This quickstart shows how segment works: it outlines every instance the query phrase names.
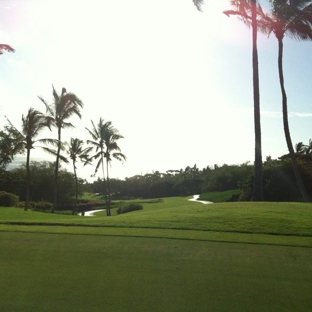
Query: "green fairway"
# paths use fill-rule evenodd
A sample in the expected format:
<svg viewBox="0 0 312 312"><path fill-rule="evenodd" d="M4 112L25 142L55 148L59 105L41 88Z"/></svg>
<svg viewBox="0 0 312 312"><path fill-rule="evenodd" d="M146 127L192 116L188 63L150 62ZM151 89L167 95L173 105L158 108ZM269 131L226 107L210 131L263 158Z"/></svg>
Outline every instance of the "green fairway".
<svg viewBox="0 0 312 312"><path fill-rule="evenodd" d="M300 203L239 202L233 203L221 203L204 205L200 203L189 201L184 197L166 198L160 202L147 203L143 201L143 210L120 215L115 215L111 217L107 217L105 212L96 213L96 217L83 217L77 216L35 212L29 211L25 212L21 209L15 208L0 208L0 224L17 224L24 225L28 224L35 225L59 225L109 227L144 228L175 229L224 232L233 233L266 234L295 236L312 237L312 205Z"/></svg>
<svg viewBox="0 0 312 312"><path fill-rule="evenodd" d="M172 239L116 237L84 235L47 234L8 232L2 232L0 246L2 271L0 280L1 292L1 311L240 311L309 311L312 305L311 289L312 281L312 250L308 248L223 243Z"/></svg>
<svg viewBox="0 0 312 312"><path fill-rule="evenodd" d="M85 217L27 211L17 208L0 208L0 259L1 271L0 284L1 290L0 311L178 311L273 311L310 311L312 304L312 205L297 203L257 203L251 202L210 204L206 205L189 201L185 198L166 198L161 201L140 201L144 210L108 217L104 212L98 212L95 217Z"/></svg>

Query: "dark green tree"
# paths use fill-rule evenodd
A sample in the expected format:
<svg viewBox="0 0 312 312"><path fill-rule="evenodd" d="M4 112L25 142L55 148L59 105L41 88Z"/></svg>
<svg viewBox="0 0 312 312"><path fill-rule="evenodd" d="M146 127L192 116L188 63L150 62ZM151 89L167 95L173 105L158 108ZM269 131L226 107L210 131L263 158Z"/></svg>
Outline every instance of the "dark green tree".
<svg viewBox="0 0 312 312"><path fill-rule="evenodd" d="M17 154L23 154L24 152L24 148L22 144L18 144L16 143L22 141L23 137L22 137L20 132L17 130L10 123L9 125L5 125L1 131L0 129L0 167L4 169L9 165Z"/></svg>

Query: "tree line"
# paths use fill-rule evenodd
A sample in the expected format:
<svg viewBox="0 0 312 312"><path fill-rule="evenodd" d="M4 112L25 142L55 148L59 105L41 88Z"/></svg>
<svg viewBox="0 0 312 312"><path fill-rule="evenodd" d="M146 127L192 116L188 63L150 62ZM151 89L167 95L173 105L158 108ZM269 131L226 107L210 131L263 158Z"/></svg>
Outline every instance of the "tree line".
<svg viewBox="0 0 312 312"><path fill-rule="evenodd" d="M137 175L123 179L110 179L110 193L105 193L103 187L104 179L99 177L92 183L79 178L75 179L74 173L61 168L59 172L59 209L66 209L76 202L78 196L82 195L84 191L91 192L104 199L109 196L110 200L142 198L158 198L174 196L188 196L197 194L235 190L237 196L230 200L248 201L252 200L254 183L254 165L247 162L239 165L230 165L226 164L210 166L200 169L195 165L178 170L173 169L162 172L157 171L143 175ZM267 157L263 164L263 196L265 201L301 201L302 199L293 170L290 155L286 154L274 159ZM34 162L29 163L32 174L31 189L35 190L31 195L31 201L53 201L53 179L55 164L51 162ZM2 168L0 172L0 189L18 195L21 200L25 200L27 175L26 165L10 171ZM295 148L296 160L304 183L309 195L312 196L312 140L306 145L299 141Z"/></svg>
<svg viewBox="0 0 312 312"><path fill-rule="evenodd" d="M136 175L132 177L125 178L124 180L116 179L111 180L112 199L152 198L157 198L175 196L188 196L197 194L235 190L237 196L231 200L248 201L254 200L253 196L254 192L254 165L247 162L239 165L228 165L228 164L209 166L200 170L196 165L177 170L168 170L164 172L157 171L143 175ZM302 201L302 197L294 173L291 159L289 153L274 159L267 157L263 164L263 199L266 201ZM295 154L298 167L309 196L312 196L312 140L306 146L301 142L296 145ZM85 186L85 190L95 193L101 193L101 189L102 181L99 179L91 183L86 182Z"/></svg>

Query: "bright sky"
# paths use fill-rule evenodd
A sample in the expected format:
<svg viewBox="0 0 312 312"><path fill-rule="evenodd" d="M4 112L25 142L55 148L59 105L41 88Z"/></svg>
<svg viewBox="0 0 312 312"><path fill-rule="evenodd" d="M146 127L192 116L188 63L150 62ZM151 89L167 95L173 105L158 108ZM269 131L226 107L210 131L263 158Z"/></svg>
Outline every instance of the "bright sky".
<svg viewBox="0 0 312 312"><path fill-rule="evenodd" d="M4 125L5 115L19 128L21 124L21 117L32 107L44 112L45 108L38 96L52 103L52 83L60 94L62 86L79 96L84 103L83 118L72 118L76 129L63 131L63 137L68 140L71 136L86 140L90 138L84 127L91 128L91 120L97 123L100 117L107 121L111 121L125 138L118 143L128 160L123 164L113 160L110 172L111 177L125 178L136 175L182 168L196 164L199 169L216 164L239 164L254 160L254 137L251 50L251 31L235 18L227 18L221 11L230 8L228 0L207 0L202 13L198 11L191 0L90 0L86 1L68 0L0 0L0 42L10 44L16 49L16 53L6 53L0 57L0 123ZM312 135L312 43L294 41L285 38L284 64L286 89L289 102L289 118L293 144L300 142L307 144ZM277 43L274 37L269 39L264 35L259 35L259 56L260 74L263 160L269 155L275 158L287 153L281 115L281 99L277 69ZM78 171L78 175L88 178L95 170L90 166ZM51 158L37 148L31 152L33 157ZM45 137L57 138L57 132L46 132Z"/></svg>

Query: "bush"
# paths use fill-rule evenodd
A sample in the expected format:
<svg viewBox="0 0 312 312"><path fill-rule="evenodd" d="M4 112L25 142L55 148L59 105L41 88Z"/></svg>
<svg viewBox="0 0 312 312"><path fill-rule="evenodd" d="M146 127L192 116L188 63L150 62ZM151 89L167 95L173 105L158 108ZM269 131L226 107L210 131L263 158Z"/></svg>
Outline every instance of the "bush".
<svg viewBox="0 0 312 312"><path fill-rule="evenodd" d="M28 209L29 209L37 211L47 211L52 209L53 204L49 202L42 201L38 202L30 201L28 203ZM25 203L26 202L22 201L18 203L18 207L23 208L25 207Z"/></svg>
<svg viewBox="0 0 312 312"><path fill-rule="evenodd" d="M34 209L40 211L44 211L51 210L53 205L53 204L49 202L42 201L40 202L35 203L35 205Z"/></svg>
<svg viewBox="0 0 312 312"><path fill-rule="evenodd" d="M126 206L122 207L121 207L117 209L117 214L120 214L129 212L139 210L143 210L143 206L139 204L135 203L132 203Z"/></svg>
<svg viewBox="0 0 312 312"><path fill-rule="evenodd" d="M18 196L14 195L14 194L3 191L0 191L0 206L7 207L14 207L18 205L19 200Z"/></svg>

